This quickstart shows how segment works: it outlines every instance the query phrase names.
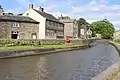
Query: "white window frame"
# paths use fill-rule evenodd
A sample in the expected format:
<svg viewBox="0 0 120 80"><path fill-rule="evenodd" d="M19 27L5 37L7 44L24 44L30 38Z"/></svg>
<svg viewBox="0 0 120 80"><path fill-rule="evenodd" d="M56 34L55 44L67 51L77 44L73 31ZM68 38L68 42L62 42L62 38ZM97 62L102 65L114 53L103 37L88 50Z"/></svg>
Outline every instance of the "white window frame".
<svg viewBox="0 0 120 80"><path fill-rule="evenodd" d="M19 22L12 22L12 27L20 27L20 26Z"/></svg>

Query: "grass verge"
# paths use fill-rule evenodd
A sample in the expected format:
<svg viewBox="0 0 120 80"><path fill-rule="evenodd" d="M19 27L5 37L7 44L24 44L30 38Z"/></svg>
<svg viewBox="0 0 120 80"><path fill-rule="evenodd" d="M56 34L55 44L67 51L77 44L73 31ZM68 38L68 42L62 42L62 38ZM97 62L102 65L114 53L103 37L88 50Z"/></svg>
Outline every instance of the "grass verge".
<svg viewBox="0 0 120 80"><path fill-rule="evenodd" d="M120 66L116 69L115 70L112 74L111 74L106 77L106 80L120 80Z"/></svg>
<svg viewBox="0 0 120 80"><path fill-rule="evenodd" d="M4 47L0 47L0 51L8 51L21 50L26 50L33 49L46 48L61 48L71 46L77 46L77 45L70 43L69 44L55 45L47 45L33 46L16 46Z"/></svg>

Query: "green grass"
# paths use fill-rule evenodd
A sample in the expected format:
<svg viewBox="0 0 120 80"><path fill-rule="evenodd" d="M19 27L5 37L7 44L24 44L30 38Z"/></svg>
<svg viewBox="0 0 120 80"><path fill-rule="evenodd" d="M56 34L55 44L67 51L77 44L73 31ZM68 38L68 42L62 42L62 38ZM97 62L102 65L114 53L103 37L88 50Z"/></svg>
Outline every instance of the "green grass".
<svg viewBox="0 0 120 80"><path fill-rule="evenodd" d="M120 72L120 65L119 67L115 69L113 73L112 73L106 77L106 80L120 80L120 74L119 76Z"/></svg>
<svg viewBox="0 0 120 80"><path fill-rule="evenodd" d="M24 50L33 49L46 48L60 48L70 46L75 46L75 44L69 43L69 44L55 45L48 45L34 46L18 46L4 47L0 47L0 51L7 51L20 50Z"/></svg>

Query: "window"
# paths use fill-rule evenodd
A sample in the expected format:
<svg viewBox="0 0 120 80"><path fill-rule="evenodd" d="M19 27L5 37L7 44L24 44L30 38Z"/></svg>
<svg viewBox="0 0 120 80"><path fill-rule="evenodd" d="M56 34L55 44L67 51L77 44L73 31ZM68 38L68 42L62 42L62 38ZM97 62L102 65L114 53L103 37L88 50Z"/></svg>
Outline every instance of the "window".
<svg viewBox="0 0 120 80"><path fill-rule="evenodd" d="M18 34L20 33L16 31L12 31L11 34L11 38L14 39L19 39L19 35Z"/></svg>
<svg viewBox="0 0 120 80"><path fill-rule="evenodd" d="M50 34L49 30L47 30L46 33L47 36L51 35Z"/></svg>
<svg viewBox="0 0 120 80"><path fill-rule="evenodd" d="M19 23L17 22L13 22L12 25L12 27L20 27Z"/></svg>

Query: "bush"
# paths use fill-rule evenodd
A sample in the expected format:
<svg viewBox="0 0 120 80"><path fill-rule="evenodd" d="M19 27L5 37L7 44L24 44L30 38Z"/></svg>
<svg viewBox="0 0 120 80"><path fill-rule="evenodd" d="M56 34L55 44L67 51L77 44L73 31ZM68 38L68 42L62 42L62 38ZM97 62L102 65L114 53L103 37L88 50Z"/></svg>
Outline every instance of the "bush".
<svg viewBox="0 0 120 80"><path fill-rule="evenodd" d="M4 46L7 45L11 46L9 45L13 46L11 45L19 46L31 46L29 45L34 46L48 45L61 45L66 43L66 41L64 40L58 40L52 39L44 40L46 39L42 40L0 40L0 45ZM77 44L78 45L85 44L89 44L90 40L71 40L71 43L75 45Z"/></svg>
<svg viewBox="0 0 120 80"><path fill-rule="evenodd" d="M17 46L21 46L30 45L36 46L45 45L60 45L65 43L65 41L63 40L0 40L0 44L4 46L5 45L10 44L8 45L12 44L11 45L13 44Z"/></svg>

